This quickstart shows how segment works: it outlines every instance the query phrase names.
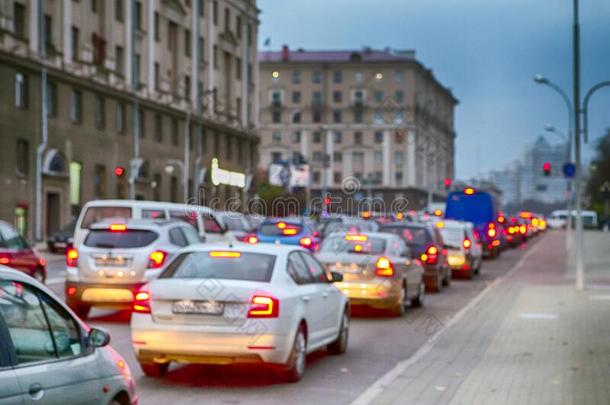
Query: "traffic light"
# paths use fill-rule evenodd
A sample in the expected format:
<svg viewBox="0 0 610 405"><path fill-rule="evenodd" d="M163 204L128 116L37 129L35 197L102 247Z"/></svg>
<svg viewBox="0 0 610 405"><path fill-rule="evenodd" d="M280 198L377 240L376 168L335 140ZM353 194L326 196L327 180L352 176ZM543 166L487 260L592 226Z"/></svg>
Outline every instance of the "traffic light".
<svg viewBox="0 0 610 405"><path fill-rule="evenodd" d="M448 190L449 190L452 184L452 179L450 178L445 178L444 181L444 185L447 191Z"/></svg>
<svg viewBox="0 0 610 405"><path fill-rule="evenodd" d="M551 164L548 162L544 162L543 165L543 172L544 176L550 176L551 174Z"/></svg>
<svg viewBox="0 0 610 405"><path fill-rule="evenodd" d="M116 177L122 177L125 173L125 168L121 166L116 166L114 169L114 173Z"/></svg>
<svg viewBox="0 0 610 405"><path fill-rule="evenodd" d="M325 198L324 203L326 207L330 206L331 202L331 199L330 194L326 194Z"/></svg>

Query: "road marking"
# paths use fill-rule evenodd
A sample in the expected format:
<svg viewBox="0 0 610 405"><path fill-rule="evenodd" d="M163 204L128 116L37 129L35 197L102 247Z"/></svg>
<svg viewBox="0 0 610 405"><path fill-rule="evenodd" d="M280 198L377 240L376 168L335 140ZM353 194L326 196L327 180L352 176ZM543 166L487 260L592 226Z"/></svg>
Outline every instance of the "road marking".
<svg viewBox="0 0 610 405"><path fill-rule="evenodd" d="M65 277L59 277L57 278L47 279L45 282L46 285L50 285L59 284L65 282Z"/></svg>
<svg viewBox="0 0 610 405"><path fill-rule="evenodd" d="M384 389L388 386L402 373L409 367L417 362L421 359L433 348L436 343L451 327L459 322L468 312L482 301L500 282L509 277L520 268L527 259L539 248L541 244L537 243L527 252L520 259L507 273L497 278L485 288L465 306L458 311L447 323L445 327L440 329L433 335L410 357L400 362L393 368L375 382L350 404L353 405L366 405L371 404L374 399L382 393Z"/></svg>
<svg viewBox="0 0 610 405"><path fill-rule="evenodd" d="M519 316L520 319L537 320L554 320L558 319L558 314L550 313L521 313Z"/></svg>

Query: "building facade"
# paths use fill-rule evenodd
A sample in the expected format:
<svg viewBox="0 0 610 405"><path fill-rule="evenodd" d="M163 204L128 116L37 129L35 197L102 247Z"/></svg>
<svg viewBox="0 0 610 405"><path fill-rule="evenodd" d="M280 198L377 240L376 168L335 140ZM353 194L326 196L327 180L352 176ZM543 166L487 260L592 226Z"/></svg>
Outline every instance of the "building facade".
<svg viewBox="0 0 610 405"><path fill-rule="evenodd" d="M216 197L223 201L231 197L243 198L244 187L211 183L212 160L223 169L249 174L257 158L257 48L258 10L254 0L16 0L0 2L0 96L0 177L5 191L0 199L0 218L20 225L22 232L31 236L35 217L37 168L41 171L41 236L48 234L67 222L87 200L102 198L129 198L176 201L197 197L208 203ZM46 126L43 119L43 93L46 93ZM47 85L41 85L45 73Z"/></svg>
<svg viewBox="0 0 610 405"><path fill-rule="evenodd" d="M430 70L417 61L413 51L372 50L319 51L291 50L285 45L281 51L259 52L261 90L260 95L260 130L261 138L259 168L266 169L270 164L280 161L305 161L311 165L311 191L314 196L324 192L341 196L348 180L357 179L360 189L357 196L380 198L387 202L399 197L408 198L415 208L426 204L428 191L441 196L444 192L443 180L454 176L455 133L454 126L454 111L457 101L450 91L437 81Z"/></svg>

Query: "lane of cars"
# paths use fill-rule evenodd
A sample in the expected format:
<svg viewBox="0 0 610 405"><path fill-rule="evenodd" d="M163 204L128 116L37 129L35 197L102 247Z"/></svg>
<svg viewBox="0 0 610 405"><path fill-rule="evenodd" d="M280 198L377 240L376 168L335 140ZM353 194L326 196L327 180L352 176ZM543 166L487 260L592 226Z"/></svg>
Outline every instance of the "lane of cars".
<svg viewBox="0 0 610 405"><path fill-rule="evenodd" d="M516 245L544 229L542 218L528 212L509 218L491 208L492 221L477 224L460 217L453 208L453 219L443 218L442 214L400 213L354 217L332 215L317 221L301 217L267 218L252 228L243 214L216 213L209 209L175 204L123 200L119 201L97 201L85 207L75 226L74 244L66 249L67 273L66 298L69 309L62 304L63 320L86 318L91 307L130 309L133 350L144 373L150 376L163 376L172 362L209 364L259 363L269 366L285 381L298 381L304 374L307 354L324 348L333 355L347 351L351 307L364 306L379 310L379 316L401 316L410 308L424 305L427 290L439 292L450 285L452 277L471 278L480 270L484 251L495 257L508 245ZM7 324L5 314L0 313L0 333L17 333L24 344L15 352L26 356L46 352L58 359L66 344L66 336L59 334L45 340ZM81 349L74 345L73 350L112 352L104 331L82 330ZM100 396L100 402L131 403L137 398L129 387L111 396ZM0 270L5 279L26 289L41 289L35 281ZM473 203L467 198L479 194L465 190L456 201L464 201L473 210ZM37 382L43 394L51 388L40 373ZM119 374L124 377L131 374L119 366ZM15 362L0 351L8 365ZM476 201L486 204L491 200L477 197ZM33 361L46 364L47 358ZM0 293L0 303L8 295ZM48 290L37 293L51 295Z"/></svg>

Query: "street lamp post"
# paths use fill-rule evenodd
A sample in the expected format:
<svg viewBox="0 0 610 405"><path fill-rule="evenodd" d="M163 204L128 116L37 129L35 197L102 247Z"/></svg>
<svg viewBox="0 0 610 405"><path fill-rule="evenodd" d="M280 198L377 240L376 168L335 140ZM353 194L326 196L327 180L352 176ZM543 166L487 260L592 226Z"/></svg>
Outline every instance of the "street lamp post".
<svg viewBox="0 0 610 405"><path fill-rule="evenodd" d="M567 204L567 210L568 214L567 218L566 235L566 246L568 251L572 250L571 249L573 236L572 235L572 214L571 216L572 209L571 186L571 180L566 178ZM559 136L565 141L567 145L566 156L566 163L570 162L570 158L571 140L569 136L568 137L558 129L552 125L546 125L545 130L550 133L553 133Z"/></svg>
<svg viewBox="0 0 610 405"><path fill-rule="evenodd" d="M179 167L182 172L183 178L183 197L184 203L188 203L188 177L187 168L183 160L176 159L168 159L166 162L165 170L167 174L172 174L174 170L174 166Z"/></svg>

